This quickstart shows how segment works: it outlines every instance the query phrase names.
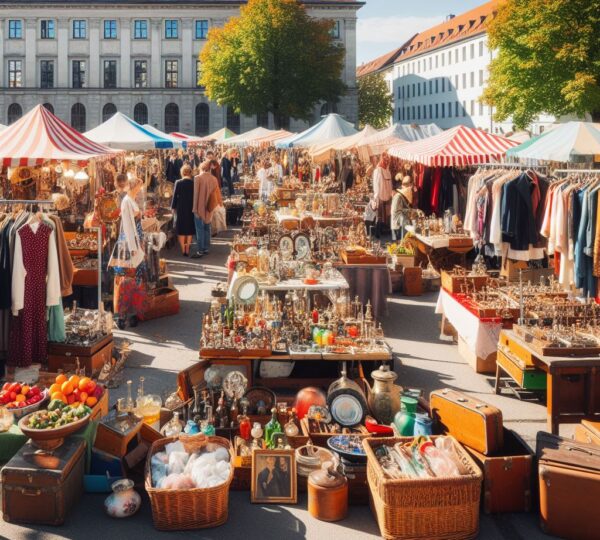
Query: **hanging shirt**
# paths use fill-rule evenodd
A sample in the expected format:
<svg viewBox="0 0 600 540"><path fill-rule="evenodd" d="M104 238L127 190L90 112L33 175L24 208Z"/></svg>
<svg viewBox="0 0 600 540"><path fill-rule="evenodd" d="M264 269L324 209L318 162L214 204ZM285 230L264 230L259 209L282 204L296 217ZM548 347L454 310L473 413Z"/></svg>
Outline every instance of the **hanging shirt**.
<svg viewBox="0 0 600 540"><path fill-rule="evenodd" d="M391 174L389 170L381 167L376 167L373 173L373 181L374 199L377 201L388 202L392 197L392 189Z"/></svg>

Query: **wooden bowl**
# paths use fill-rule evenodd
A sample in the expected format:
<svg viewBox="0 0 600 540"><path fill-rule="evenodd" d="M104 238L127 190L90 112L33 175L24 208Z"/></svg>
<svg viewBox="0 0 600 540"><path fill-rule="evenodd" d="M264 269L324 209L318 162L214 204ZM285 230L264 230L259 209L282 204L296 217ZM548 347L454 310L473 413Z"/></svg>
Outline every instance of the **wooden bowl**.
<svg viewBox="0 0 600 540"><path fill-rule="evenodd" d="M78 431L87 425L90 419L90 414L81 419L61 427L52 429L35 429L28 427L28 423L30 416L35 413L31 413L19 419L18 426L24 435L30 438L36 447L46 450L53 450L61 446L65 438Z"/></svg>
<svg viewBox="0 0 600 540"><path fill-rule="evenodd" d="M38 402L22 408L15 408L9 409L14 415L15 419L18 419L24 416L36 411L47 401L49 397L49 392L47 388L42 391L43 398Z"/></svg>

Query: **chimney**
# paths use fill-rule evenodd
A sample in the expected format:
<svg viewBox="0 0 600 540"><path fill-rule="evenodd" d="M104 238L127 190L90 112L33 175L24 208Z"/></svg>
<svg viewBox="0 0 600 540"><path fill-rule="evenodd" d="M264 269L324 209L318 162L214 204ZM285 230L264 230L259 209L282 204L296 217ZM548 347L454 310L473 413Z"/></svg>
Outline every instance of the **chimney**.
<svg viewBox="0 0 600 540"><path fill-rule="evenodd" d="M449 14L447 15L445 20L448 21L454 18L455 18L455 14Z"/></svg>

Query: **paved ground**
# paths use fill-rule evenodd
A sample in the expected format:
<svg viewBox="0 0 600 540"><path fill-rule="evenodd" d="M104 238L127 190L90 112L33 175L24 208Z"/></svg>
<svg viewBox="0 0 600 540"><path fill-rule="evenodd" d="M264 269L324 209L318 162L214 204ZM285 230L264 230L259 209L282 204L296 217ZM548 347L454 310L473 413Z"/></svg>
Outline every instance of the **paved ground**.
<svg viewBox="0 0 600 540"><path fill-rule="evenodd" d="M203 539L301 539L342 538L346 540L379 538L378 528L368 507L352 506L347 519L335 525L318 521L307 515L305 497L299 497L299 504L292 506L271 506L251 505L247 492L231 492L229 522L218 529L183 533L158 533L152 526L149 503L146 499L139 514L127 520L111 520L104 515L102 506L103 496L86 494L63 527L21 527L0 522L0 538L36 540L75 539L112 539L179 538L185 535ZM427 393L434 389L448 387L462 390L496 405L502 409L506 426L515 429L534 447L536 431L546 428L546 411L542 405L493 394L493 378L475 374L458 354L456 345L439 340L439 317L434 314L436 295L430 294L418 298L392 297L389 303L389 313L383 324L391 345L398 356L395 368L399 375L398 384L424 388ZM198 260L183 258L174 251L167 254L172 278L180 293L181 313L177 316L142 323L134 332L127 331L116 334L131 341L133 350L122 380L133 379L135 388L140 375L144 375L146 392L161 393L176 389L176 374L196 361L200 334L200 322L212 284L225 278L224 262L228 247L225 238L216 241L209 256ZM497 517L482 516L480 538L492 540L530 540L551 538L540 533L536 514L517 514ZM111 393L111 402L125 395L125 383Z"/></svg>

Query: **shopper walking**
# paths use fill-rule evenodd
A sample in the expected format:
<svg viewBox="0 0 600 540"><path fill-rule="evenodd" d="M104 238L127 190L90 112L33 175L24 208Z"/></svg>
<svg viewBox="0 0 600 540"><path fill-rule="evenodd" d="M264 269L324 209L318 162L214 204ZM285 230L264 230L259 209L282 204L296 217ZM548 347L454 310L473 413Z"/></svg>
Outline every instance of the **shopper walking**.
<svg viewBox="0 0 600 540"><path fill-rule="evenodd" d="M189 256L190 248L195 230L195 223L193 210L194 194L194 181L192 178L192 167L187 162L181 169L182 178L175 182L171 208L175 210L176 214L176 224L175 226L181 250L183 256Z"/></svg>
<svg viewBox="0 0 600 540"><path fill-rule="evenodd" d="M211 235L210 226L213 212L221 202L220 192L217 178L210 172L212 161L205 161L200 166L201 173L194 178L193 201L193 211L195 224L197 248L197 252L191 258L198 258L209 253Z"/></svg>
<svg viewBox="0 0 600 540"><path fill-rule="evenodd" d="M389 170L390 159L388 154L384 153L373 173L373 180L374 200L377 206L377 214L376 237L379 239L383 231L383 225L390 222L391 212L391 200L393 195L391 174Z"/></svg>

